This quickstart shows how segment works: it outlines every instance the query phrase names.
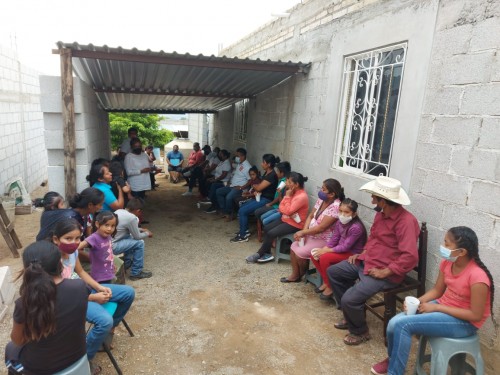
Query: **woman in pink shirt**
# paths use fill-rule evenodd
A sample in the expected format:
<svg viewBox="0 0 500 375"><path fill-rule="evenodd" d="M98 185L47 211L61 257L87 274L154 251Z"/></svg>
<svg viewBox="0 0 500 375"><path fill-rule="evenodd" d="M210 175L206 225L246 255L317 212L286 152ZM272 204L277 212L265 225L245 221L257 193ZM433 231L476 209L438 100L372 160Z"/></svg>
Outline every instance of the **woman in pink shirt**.
<svg viewBox="0 0 500 375"><path fill-rule="evenodd" d="M276 238L288 234L294 233L301 229L303 226L308 214L309 200L307 194L304 189L304 184L308 178L297 172L290 172L286 180L286 193L279 206L279 210L282 215L281 220L274 221L264 227L265 234L262 245L258 252L251 255L246 258L247 263L265 263L273 260L274 258L271 254L272 241Z"/></svg>
<svg viewBox="0 0 500 375"><path fill-rule="evenodd" d="M444 239L444 246L440 246L439 252L442 258L439 274L434 287L418 299L420 303L417 315L408 315L401 313L392 318L387 326L388 353L389 357L373 366L371 370L372 374L404 374L411 346L413 334L435 337L461 338L474 335L490 315L494 296L494 285L492 276L479 257L478 250L478 239L474 231L467 227L454 227L447 232Z"/></svg>

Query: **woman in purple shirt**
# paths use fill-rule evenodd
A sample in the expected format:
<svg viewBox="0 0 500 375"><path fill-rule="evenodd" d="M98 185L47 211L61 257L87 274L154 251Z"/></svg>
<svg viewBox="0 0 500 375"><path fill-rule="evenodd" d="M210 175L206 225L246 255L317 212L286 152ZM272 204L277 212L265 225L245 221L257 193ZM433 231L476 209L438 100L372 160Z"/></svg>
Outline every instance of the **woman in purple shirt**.
<svg viewBox="0 0 500 375"><path fill-rule="evenodd" d="M322 248L313 249L311 253L312 255L311 259L321 276L323 281L322 285L314 290L320 294L320 298L324 300L331 300L333 292L328 282L326 271L331 265L336 264L348 258L352 255L361 253L367 240L367 234L364 225L357 214L358 205L356 201L347 198L342 201L338 211L338 219L334 225L333 234L326 246Z"/></svg>

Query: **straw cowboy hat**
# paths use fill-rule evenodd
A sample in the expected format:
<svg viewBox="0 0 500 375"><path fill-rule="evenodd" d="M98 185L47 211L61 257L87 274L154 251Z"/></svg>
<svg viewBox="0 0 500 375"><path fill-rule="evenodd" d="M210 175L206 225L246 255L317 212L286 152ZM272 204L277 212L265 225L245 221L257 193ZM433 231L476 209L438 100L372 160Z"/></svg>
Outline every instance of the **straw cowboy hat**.
<svg viewBox="0 0 500 375"><path fill-rule="evenodd" d="M368 192L374 195L391 201L403 205L410 205L411 202L406 192L401 186L401 182L395 179L388 177L384 176L380 176L375 179L363 185L359 190Z"/></svg>

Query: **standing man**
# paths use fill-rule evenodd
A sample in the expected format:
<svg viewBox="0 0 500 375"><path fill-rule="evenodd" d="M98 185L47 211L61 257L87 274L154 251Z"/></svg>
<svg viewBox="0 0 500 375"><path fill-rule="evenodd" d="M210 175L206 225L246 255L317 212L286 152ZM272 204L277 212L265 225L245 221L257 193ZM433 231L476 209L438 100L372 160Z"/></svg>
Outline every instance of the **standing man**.
<svg viewBox="0 0 500 375"><path fill-rule="evenodd" d="M241 196L243 191L250 185L250 179L249 172L251 165L247 159L247 151L243 148L238 148L236 151L236 155L235 160L236 164L229 186L222 187L216 190L215 199L212 199L212 206L207 211L211 210L214 211L218 208L226 215L232 215L233 203L234 198Z"/></svg>
<svg viewBox="0 0 500 375"><path fill-rule="evenodd" d="M120 151L119 155L122 161L124 159L126 155L127 154L131 152L131 148L130 144L131 140L138 137L138 132L137 128L132 127L128 129L128 138L123 141L120 147Z"/></svg>
<svg viewBox="0 0 500 375"><path fill-rule="evenodd" d="M144 238L154 236L148 229L139 228L139 221L138 217L142 211L143 205L142 201L137 198L132 198L128 203L126 209L121 209L114 211L118 218L118 223L115 236L112 243L112 248L115 255L124 253L124 265L125 269L131 268L130 279L137 280L145 278L151 278L152 272L143 269L144 257Z"/></svg>
<svg viewBox="0 0 500 375"><path fill-rule="evenodd" d="M384 289L395 287L402 282L406 274L414 268L418 262L418 255L417 242L420 229L416 218L402 206L412 203L398 180L384 176L380 176L364 185L359 190L371 193L372 201L380 211L376 213L368 240L362 253L353 255L349 259L331 266L327 270L327 275L333 290L333 294L344 315L344 319L333 326L338 329L345 329L349 331L344 340L345 345L358 345L370 339L369 329L367 325L364 304L371 297Z"/></svg>
<svg viewBox="0 0 500 375"><path fill-rule="evenodd" d="M189 179L194 169L204 163L205 159L204 152L200 148L198 141L193 144L193 150L190 154L188 159L188 163L187 167L182 170L182 173L187 182L185 186L189 186ZM191 189L186 192L191 194L183 194L186 195L192 195Z"/></svg>
<svg viewBox="0 0 500 375"><path fill-rule="evenodd" d="M132 196L145 199L147 191L151 189L151 181L149 175L151 169L149 165L149 158L143 150L141 141L137 138L130 140L131 152L126 155L124 164L131 190Z"/></svg>
<svg viewBox="0 0 500 375"><path fill-rule="evenodd" d="M170 178L173 183L177 183L179 179L179 176L182 170L182 166L184 158L182 153L178 151L179 149L178 145L174 145L173 150L167 153L166 159L168 166L168 171L170 175Z"/></svg>

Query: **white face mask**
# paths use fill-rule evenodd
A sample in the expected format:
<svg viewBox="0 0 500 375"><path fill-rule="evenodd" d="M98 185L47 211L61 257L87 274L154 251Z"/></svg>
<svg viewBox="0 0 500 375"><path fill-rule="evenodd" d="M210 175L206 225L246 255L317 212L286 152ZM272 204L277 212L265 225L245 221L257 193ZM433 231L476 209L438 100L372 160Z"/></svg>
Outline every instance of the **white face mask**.
<svg viewBox="0 0 500 375"><path fill-rule="evenodd" d="M350 216L339 215L338 217L339 221L343 224L346 224L350 222L353 218L354 217Z"/></svg>
<svg viewBox="0 0 500 375"><path fill-rule="evenodd" d="M239 157L235 157L235 159L234 159L236 163L238 163L239 165L240 161L240 158Z"/></svg>

